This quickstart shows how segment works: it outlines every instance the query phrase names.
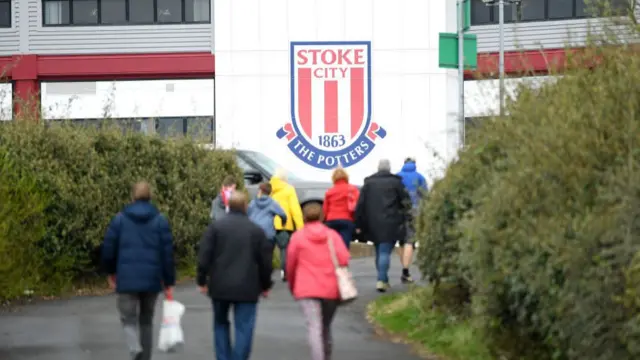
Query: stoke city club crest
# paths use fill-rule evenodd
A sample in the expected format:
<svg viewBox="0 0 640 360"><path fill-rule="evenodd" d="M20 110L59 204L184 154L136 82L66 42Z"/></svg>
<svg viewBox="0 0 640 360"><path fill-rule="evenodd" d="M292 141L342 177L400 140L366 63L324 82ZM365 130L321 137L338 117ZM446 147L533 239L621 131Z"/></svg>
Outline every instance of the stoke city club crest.
<svg viewBox="0 0 640 360"><path fill-rule="evenodd" d="M355 42L291 42L290 49L291 91L291 121L277 130L276 136L286 141L289 148L299 159L312 166L321 169L332 169L338 166L347 167L354 165L367 156L373 149L377 140L386 137L386 131L371 120L371 43L367 41Z"/></svg>

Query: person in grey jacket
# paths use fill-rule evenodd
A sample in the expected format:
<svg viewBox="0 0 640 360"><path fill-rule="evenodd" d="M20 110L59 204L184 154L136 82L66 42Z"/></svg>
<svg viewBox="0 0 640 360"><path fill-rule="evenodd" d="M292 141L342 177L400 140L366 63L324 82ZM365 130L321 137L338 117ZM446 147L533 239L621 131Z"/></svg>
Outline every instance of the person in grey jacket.
<svg viewBox="0 0 640 360"><path fill-rule="evenodd" d="M249 205L247 212L250 220L261 228L263 229L268 240L273 244L275 244L275 237L276 231L274 225L274 220L275 216L279 216L282 220L283 223L286 222L286 214L279 204L274 200L270 196L272 189L270 183L264 182L259 185L259 190L258 195Z"/></svg>
<svg viewBox="0 0 640 360"><path fill-rule="evenodd" d="M237 185L233 176L229 175L224 179L220 193L212 201L210 217L213 220L218 220L226 214L228 213L228 202L232 193L236 190Z"/></svg>

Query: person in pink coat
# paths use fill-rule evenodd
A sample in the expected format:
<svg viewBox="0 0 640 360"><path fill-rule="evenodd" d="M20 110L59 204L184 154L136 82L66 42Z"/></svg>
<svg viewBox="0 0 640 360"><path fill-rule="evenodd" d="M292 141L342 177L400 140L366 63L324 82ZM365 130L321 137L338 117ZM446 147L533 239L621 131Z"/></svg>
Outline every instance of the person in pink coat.
<svg viewBox="0 0 640 360"><path fill-rule="evenodd" d="M331 358L332 347L331 324L340 302L339 289L328 241L333 242L339 264L347 267L350 257L350 253L340 235L335 231L323 224L323 212L320 204L308 204L303 210L305 226L293 234L287 249L287 259L286 270L292 295L298 302L306 319L311 356L311 360L326 360Z"/></svg>

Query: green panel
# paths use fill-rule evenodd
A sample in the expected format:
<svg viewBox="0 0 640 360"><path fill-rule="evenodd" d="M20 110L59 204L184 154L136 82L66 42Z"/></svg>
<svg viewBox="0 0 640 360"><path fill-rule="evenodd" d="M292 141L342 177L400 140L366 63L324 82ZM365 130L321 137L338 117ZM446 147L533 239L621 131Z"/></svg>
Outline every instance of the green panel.
<svg viewBox="0 0 640 360"><path fill-rule="evenodd" d="M458 47L457 34L453 33L439 33L439 66L442 68L458 69ZM474 34L464 34L464 56L465 68L470 69L477 69L477 36Z"/></svg>
<svg viewBox="0 0 640 360"><path fill-rule="evenodd" d="M464 16L463 31L468 31L470 27L471 21L471 0L465 0L463 4L464 8ZM459 13L459 10L457 6L457 10L458 12L455 14L460 14ZM455 17L457 18L458 15Z"/></svg>

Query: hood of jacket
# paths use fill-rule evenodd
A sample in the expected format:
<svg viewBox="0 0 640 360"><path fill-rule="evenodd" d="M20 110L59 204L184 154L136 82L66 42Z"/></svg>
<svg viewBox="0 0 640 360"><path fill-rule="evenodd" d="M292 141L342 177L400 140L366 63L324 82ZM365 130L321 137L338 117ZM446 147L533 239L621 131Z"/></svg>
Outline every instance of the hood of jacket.
<svg viewBox="0 0 640 360"><path fill-rule="evenodd" d="M272 194L273 194L286 190L290 185L285 181L281 179L276 177L272 177L270 180L270 183L272 187Z"/></svg>
<svg viewBox="0 0 640 360"><path fill-rule="evenodd" d="M301 231L303 232L305 238L312 242L319 243L326 243L328 239L329 235L329 228L325 225L318 221L306 223L304 227Z"/></svg>
<svg viewBox="0 0 640 360"><path fill-rule="evenodd" d="M260 196L255 198L255 206L259 209L264 209L269 207L273 201L269 196Z"/></svg>
<svg viewBox="0 0 640 360"><path fill-rule="evenodd" d="M408 173L411 172L416 172L417 167L415 162L408 162L404 164L401 171L404 172Z"/></svg>
<svg viewBox="0 0 640 360"><path fill-rule="evenodd" d="M124 207L123 213L126 217L137 223L146 223L152 220L159 215L159 211L154 205L147 201L136 201Z"/></svg>

